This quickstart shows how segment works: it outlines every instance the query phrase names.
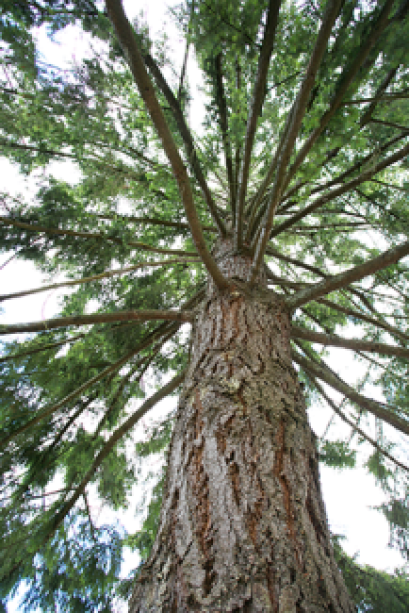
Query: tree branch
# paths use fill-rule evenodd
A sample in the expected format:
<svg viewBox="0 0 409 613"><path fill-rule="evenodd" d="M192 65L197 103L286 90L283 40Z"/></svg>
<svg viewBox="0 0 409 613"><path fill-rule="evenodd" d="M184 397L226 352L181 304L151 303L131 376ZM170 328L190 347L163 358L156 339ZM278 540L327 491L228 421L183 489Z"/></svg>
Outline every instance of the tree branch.
<svg viewBox="0 0 409 613"><path fill-rule="evenodd" d="M241 165L237 193L235 237L236 248L242 247L243 231L243 222L244 204L246 195L249 176L251 157L257 125L258 118L261 112L266 94L266 85L271 56L273 49L278 22L281 0L270 0L269 3L267 19L261 48L258 61L258 65L256 79L254 86L253 95L248 115L243 157Z"/></svg>
<svg viewBox="0 0 409 613"><path fill-rule="evenodd" d="M332 200L348 191L353 189L360 184L369 180L375 175L382 170L402 159L409 153L409 144L377 164L362 173L357 177L339 187L320 197L302 210L272 229L270 235L270 239L275 236L286 230L303 218Z"/></svg>
<svg viewBox="0 0 409 613"><path fill-rule="evenodd" d="M6 325L0 325L0 335L46 331L53 329L72 326L88 325L98 323L109 323L123 321L142 321L165 320L183 322L191 322L193 318L193 313L189 311L155 310L142 310L138 311L123 311L107 313L98 313L92 314L57 318L36 322L22 323Z"/></svg>
<svg viewBox="0 0 409 613"><path fill-rule="evenodd" d="M179 100L175 97L153 57L148 53L143 55L145 63L151 72L159 88L165 97L169 105L185 145L187 156L197 180L201 188L210 213L222 235L226 235L226 229L224 223L219 214L201 167L196 151L193 138L189 128L185 120Z"/></svg>
<svg viewBox="0 0 409 613"><path fill-rule="evenodd" d="M310 135L302 147L286 176L285 187L287 187L293 177L312 148L318 138L322 133L336 112L342 104L344 96L357 75L362 65L367 58L371 50L385 29L390 24L389 15L395 0L386 0L377 19L370 29L369 35L360 47L358 52L355 56L351 66L347 68L346 73L341 75L339 85L330 103L329 109L325 112L320 121L319 125Z"/></svg>
<svg viewBox="0 0 409 613"><path fill-rule="evenodd" d="M400 245L385 252L361 265L355 267L337 275L332 276L312 287L306 288L287 298L286 302L291 309L295 309L311 300L315 300L320 297L331 292L344 287L367 276L371 275L382 269L395 263L404 257L409 254L409 241Z"/></svg>
<svg viewBox="0 0 409 613"><path fill-rule="evenodd" d="M130 416L110 437L96 457L72 496L63 506L61 510L57 513L51 525L51 529L43 541L41 547L51 538L69 512L82 494L86 486L92 478L96 471L118 442L149 410L164 398L174 392L184 379L186 371L183 371L142 404L143 405Z"/></svg>
<svg viewBox="0 0 409 613"><path fill-rule="evenodd" d="M77 340L86 336L84 333L77 335L59 342L51 343L38 347L28 351L8 355L0 358L0 363L2 363L29 356L43 351L64 345Z"/></svg>
<svg viewBox="0 0 409 613"><path fill-rule="evenodd" d="M228 131L228 127L227 104L224 89L222 69L222 53L219 53L215 59L216 87L216 98L219 114L219 118L222 135L223 148L225 156L225 160L230 198L231 207L234 217L235 213L235 199L236 195L235 190L233 166L231 146Z"/></svg>
<svg viewBox="0 0 409 613"><path fill-rule="evenodd" d="M311 380L313 384L329 405L336 414L355 431L381 453L396 465L409 472L409 467L404 464L392 456L373 439L361 429L340 410L329 396L328 396L323 388L311 374L307 370L307 375Z"/></svg>
<svg viewBox="0 0 409 613"><path fill-rule="evenodd" d="M114 237L107 236L102 233L93 233L69 230L63 230L56 228L52 228L35 224L23 222L18 220L3 216L0 216L0 224L11 226L34 232L39 232L52 235L66 236L70 236L89 239L105 240L123 246L124 242L122 239ZM167 255L178 255L188 257L194 257L198 255L196 252L187 252L180 250L165 249L151 246L141 242L129 241L124 244L130 247L134 247L140 250Z"/></svg>
<svg viewBox="0 0 409 613"><path fill-rule="evenodd" d="M122 275L128 272L144 268L161 267L176 264L186 264L199 261L199 259L192 260L180 258L176 259L170 260L165 260L157 262L146 262L120 269L112 270L106 272L76 280L62 282L43 286L29 290L8 294L0 295L0 302L7 300L35 294L50 290L54 290L62 287L73 286L87 283L106 278L112 277L116 275Z"/></svg>
<svg viewBox="0 0 409 613"><path fill-rule="evenodd" d="M275 180L267 205L261 235L257 242L250 278L250 283L254 282L259 270L269 238L275 212L279 202L284 186L284 181L288 163L305 113L311 91L314 84L317 72L323 58L331 31L338 14L342 0L330 0L327 5L323 19L307 69L296 100L287 120L289 126L284 131L284 138L278 145L278 156Z"/></svg>
<svg viewBox="0 0 409 613"><path fill-rule="evenodd" d="M170 325L164 324L159 326L149 334L130 352L111 365L106 368L98 374L87 381L60 401L53 405L40 410L35 417L30 420L20 427L15 430L9 435L0 441L0 448L8 444L9 441L39 422L46 417L54 413L63 406L80 395L83 391L109 375L116 372L123 365L136 355L153 344L157 339L174 331L179 327L178 322ZM189 303L197 298L194 297Z"/></svg>
<svg viewBox="0 0 409 613"><path fill-rule="evenodd" d="M119 41L123 49L134 79L162 143L166 154L171 164L178 186L196 248L205 266L219 289L227 289L229 283L222 274L206 245L200 221L197 213L189 180L185 166L178 151L157 98L138 46L134 32L125 14L120 0L106 0L107 11Z"/></svg>
<svg viewBox="0 0 409 613"><path fill-rule="evenodd" d="M374 318L370 317L364 313L355 310L350 308L345 307L325 298L319 298L317 302L337 311L341 312L352 318L361 320L374 325L386 331L393 336L398 338L402 341L405 342L409 340L409 336L405 334L401 331L391 326L386 322L380 321Z"/></svg>
<svg viewBox="0 0 409 613"><path fill-rule="evenodd" d="M358 393L341 379L323 362L318 364L306 358L293 349L293 360L297 363L304 369L320 379L338 391L363 409L368 411L392 426L401 432L409 435L409 422L390 410L380 403Z"/></svg>
<svg viewBox="0 0 409 613"><path fill-rule="evenodd" d="M402 347L388 345L383 343L354 339L346 339L335 335L325 334L314 331L292 324L291 329L291 336L295 338L306 340L326 346L332 346L361 351L401 357L409 358L409 349Z"/></svg>

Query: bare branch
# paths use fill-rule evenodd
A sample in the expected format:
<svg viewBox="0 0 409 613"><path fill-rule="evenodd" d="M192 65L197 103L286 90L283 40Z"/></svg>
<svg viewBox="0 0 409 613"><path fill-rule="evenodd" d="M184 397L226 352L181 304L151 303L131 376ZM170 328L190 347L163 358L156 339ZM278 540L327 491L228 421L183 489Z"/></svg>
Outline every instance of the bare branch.
<svg viewBox="0 0 409 613"><path fill-rule="evenodd" d="M297 363L304 369L320 379L338 391L363 409L371 413L405 434L409 434L409 421L400 416L380 403L374 400L360 394L347 384L322 361L320 364L306 358L297 352L293 350L293 360Z"/></svg>
<svg viewBox="0 0 409 613"><path fill-rule="evenodd" d="M251 157L257 125L258 118L261 112L266 93L266 85L269 66L275 40L279 14L281 4L281 0L270 0L269 4L266 24L261 48L259 56L257 73L253 91L253 95L248 115L243 158L241 165L237 195L235 239L237 248L241 248L243 236L243 212L249 175Z"/></svg>
<svg viewBox="0 0 409 613"><path fill-rule="evenodd" d="M157 98L138 46L134 32L125 14L120 0L106 0L107 11L119 41L123 49L133 76L162 143L166 154L171 164L178 186L196 248L205 266L219 289L227 289L229 283L222 274L206 245L201 225L194 202L188 175L185 166L176 146Z"/></svg>
<svg viewBox="0 0 409 613"><path fill-rule="evenodd" d="M288 117L288 127L284 132L284 138L278 147L278 160L275 181L267 204L267 208L260 237L257 244L251 272L250 283L254 282L259 270L269 238L275 212L279 202L284 186L284 181L288 163L305 113L311 91L314 84L317 72L323 58L331 31L338 14L342 0L330 0L327 5L323 19L307 69L293 108Z"/></svg>
<svg viewBox="0 0 409 613"><path fill-rule="evenodd" d="M373 274L382 269L395 263L404 257L409 254L409 241L400 245L385 252L361 265L355 267L337 275L335 275L317 284L313 287L306 288L289 297L286 301L290 308L294 309L310 301L336 290L346 286L365 277Z"/></svg>
<svg viewBox="0 0 409 613"><path fill-rule="evenodd" d="M22 297L50 290L54 290L62 287L73 286L87 283L102 279L125 274L132 271L145 268L158 267L164 267L169 265L194 263L200 261L199 259L188 259L178 258L178 259L158 261L159 262L146 262L120 269L112 270L106 272L76 280L67 281L43 286L29 290L8 294L0 295L0 302L10 299Z"/></svg>
<svg viewBox="0 0 409 613"><path fill-rule="evenodd" d="M401 357L409 358L409 349L402 347L388 345L383 343L354 339L346 339L335 335L325 334L314 331L292 324L291 329L291 336L295 338L307 340L316 343L326 346L332 346L361 351Z"/></svg>
<svg viewBox="0 0 409 613"><path fill-rule="evenodd" d="M193 317L193 313L189 311L155 310L141 310L139 311L123 311L107 313L98 313L85 315L55 318L38 322L22 323L6 325L0 325L0 335L46 331L53 329L71 326L76 326L93 324L98 323L109 323L123 321L143 321L164 320L184 322L191 322Z"/></svg>
<svg viewBox="0 0 409 613"><path fill-rule="evenodd" d="M36 224L28 223L13 219L4 216L0 216L0 223L6 225L15 227L34 232L40 232L51 235L68 236L90 239L104 240L110 242L123 246L125 242L119 238L107 236L99 232L94 233L69 230L65 230L43 226ZM188 252L180 250L165 249L157 247L153 247L145 243L133 241L129 241L125 243L126 247L133 247L143 251L147 251L155 253L160 253L166 255L178 255L188 257L196 257L198 254L194 252Z"/></svg>

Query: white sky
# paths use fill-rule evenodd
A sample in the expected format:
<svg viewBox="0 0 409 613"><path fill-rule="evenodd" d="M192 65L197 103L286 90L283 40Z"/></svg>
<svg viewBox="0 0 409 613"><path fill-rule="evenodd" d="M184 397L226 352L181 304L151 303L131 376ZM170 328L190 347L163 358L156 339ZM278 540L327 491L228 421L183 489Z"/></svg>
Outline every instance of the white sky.
<svg viewBox="0 0 409 613"><path fill-rule="evenodd" d="M386 520L374 507L384 502L385 498L380 488L376 487L373 479L362 468L339 471L323 466L321 470L322 487L331 531L348 537L343 543L344 548L350 555L359 552L358 561L387 571L403 565L404 561L398 552L387 547L389 532ZM181 65L185 45L166 12L166 7L172 3L161 0L141 1L125 0L124 5L129 17L142 11L150 24L152 35L164 28L175 47L175 66ZM17 299L5 303L5 313L1 315L1 323L42 320L52 317L58 308L59 291L41 294L25 299ZM0 293L7 293L38 286L47 279L30 263L14 261L2 268L2 264L9 258L2 255L0 261ZM57 35L58 44L53 44L41 35L42 49L45 56L52 57L52 64L69 63L73 57L72 50L74 41L77 60L86 46L86 36L76 34L75 42L72 29ZM30 186L25 188L17 170L7 162L0 161L0 191L20 192L27 189L30 194ZM335 357L338 371L351 384L362 371L351 358L351 352L334 349L330 355ZM310 410L310 420L317 435L321 435L331 415L331 410L318 406ZM200 76L191 55L188 75L193 97L200 97L197 87L200 83ZM331 428L331 433L337 432L337 437L348 436L350 430L345 428L340 419L336 417ZM122 524L131 526L131 531L136 529L133 513L132 509L117 518ZM203 105L197 104L191 112L196 127L203 114ZM126 572L137 564L127 555ZM15 602L8 607L10 613L18 610ZM104 522L108 518L104 512Z"/></svg>

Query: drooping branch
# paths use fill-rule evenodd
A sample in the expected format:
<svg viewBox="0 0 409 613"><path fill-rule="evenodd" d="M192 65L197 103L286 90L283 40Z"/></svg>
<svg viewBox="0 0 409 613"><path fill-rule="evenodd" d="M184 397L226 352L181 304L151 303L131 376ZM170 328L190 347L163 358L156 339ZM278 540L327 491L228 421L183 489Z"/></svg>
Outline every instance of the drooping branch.
<svg viewBox="0 0 409 613"><path fill-rule="evenodd" d="M285 175L290 158L307 106L310 94L315 82L317 72L323 58L331 31L338 14L342 0L330 0L327 5L323 19L311 57L301 86L292 110L288 115L287 126L284 132L284 139L279 143L277 151L278 156L277 167L274 184L269 197L260 237L257 242L251 274L250 282L254 282L259 270L269 238L275 212L280 200L283 191Z"/></svg>
<svg viewBox="0 0 409 613"><path fill-rule="evenodd" d="M225 235L226 231L224 223L220 216L204 175L199 159L197 155L193 137L184 117L180 102L174 95L153 57L148 52L143 55L146 66L148 67L156 82L166 99L172 112L180 133L184 142L188 159L191 165L196 178L200 186L210 212L221 234Z"/></svg>
<svg viewBox="0 0 409 613"><path fill-rule="evenodd" d="M164 398L173 393L181 384L185 377L186 371L183 371L167 384L154 394L119 427L114 432L105 444L94 460L91 466L85 474L81 482L77 487L70 499L65 503L60 511L55 516L52 522L50 530L41 545L42 546L51 538L69 512L73 507L100 465L126 433L130 431L146 413Z"/></svg>
<svg viewBox="0 0 409 613"><path fill-rule="evenodd" d="M167 340L170 334L175 333L181 324L177 323L172 324L163 324L159 326L149 334L131 351L77 388L60 401L51 406L41 409L36 416L15 430L9 435L0 441L0 447L7 445L9 441L39 422L46 417L54 413L63 406L75 399L84 391L106 377L111 375L116 372L133 357L149 347L158 339L166 335ZM195 301L196 295L190 302Z"/></svg>
<svg viewBox="0 0 409 613"><path fill-rule="evenodd" d="M0 440L0 448L5 446L18 435L35 425L47 417L55 412L60 408L75 399L84 391L99 381L121 368L138 350L133 350L84 383L60 401L51 406L40 409L34 417L21 426L12 431L9 435Z"/></svg>
<svg viewBox="0 0 409 613"><path fill-rule="evenodd" d="M372 166L358 176L339 187L318 198L308 206L274 228L270 233L270 239L283 232L296 223L305 217L337 197L355 188L359 185L369 180L379 172L406 157L409 152L409 144L408 144L382 161Z"/></svg>
<svg viewBox="0 0 409 613"><path fill-rule="evenodd" d="M122 275L136 270L145 268L170 266L176 264L186 264L199 261L198 259L188 259L178 258L178 259L158 261L159 262L146 262L123 268L109 271L95 275L79 279L46 285L36 288L10 294L0 294L0 302L10 299L22 297L50 290L54 290L63 287L74 286L112 277L118 275Z"/></svg>
<svg viewBox="0 0 409 613"><path fill-rule="evenodd" d="M0 325L0 335L14 334L19 333L27 333L43 331L71 326L76 326L93 324L98 323L108 323L124 321L143 321L165 320L183 322L191 322L193 317L193 313L189 311L155 310L142 310L138 311L123 311L107 313L98 313L86 315L64 317L51 319L38 322L34 322L5 325Z"/></svg>
<svg viewBox="0 0 409 613"><path fill-rule="evenodd" d="M227 289L228 283L215 262L206 245L201 225L194 202L188 175L185 167L156 96L155 91L148 74L133 30L125 14L120 0L106 0L107 11L119 41L124 51L128 64L163 146L165 152L171 164L177 183L194 242L197 250L210 275L219 289Z"/></svg>
<svg viewBox="0 0 409 613"><path fill-rule="evenodd" d="M69 236L81 238L102 240L123 246L124 242L122 239L105 235L99 232L85 232L70 230L65 230L24 222L4 216L0 216L0 224L20 228L32 232L39 232L51 235L65 236ZM142 242L130 241L126 241L126 246L135 248L139 250L166 255L178 255L188 257L194 257L198 255L197 253L178 250L167 249L151 246Z"/></svg>
<svg viewBox="0 0 409 613"><path fill-rule="evenodd" d="M364 439L367 441L383 455L396 465L409 472L409 467L395 458L386 450L382 447L373 439L368 435L356 424L351 420L339 409L335 403L326 393L322 386L318 382L314 376L312 376L307 370L307 376L328 404L337 415Z"/></svg>
<svg viewBox="0 0 409 613"><path fill-rule="evenodd" d="M356 339L346 339L335 335L325 334L314 331L292 324L291 329L291 336L294 338L303 339L326 346L332 346L361 351L401 357L409 358L409 349L403 347L393 346L382 343L375 342Z"/></svg>
<svg viewBox="0 0 409 613"><path fill-rule="evenodd" d="M326 383L363 409L371 413L405 434L409 434L409 421L396 414L392 409L388 409L382 404L358 393L329 368L322 360L320 364L306 358L293 349L293 358L301 367Z"/></svg>
<svg viewBox="0 0 409 613"><path fill-rule="evenodd" d="M338 289L345 287L393 264L409 254L409 241L400 245L385 252L361 265L355 267L337 275L332 276L312 287L301 290L287 299L287 303L290 308L294 309L310 301L318 298Z"/></svg>
<svg viewBox="0 0 409 613"><path fill-rule="evenodd" d="M236 211L235 201L236 195L235 191L233 165L231 146L229 135L228 124L227 105L223 82L222 61L222 55L220 52L215 59L216 89L216 100L218 109L220 126L222 134L223 149L224 151L230 199L231 208L234 216Z"/></svg>
<svg viewBox="0 0 409 613"><path fill-rule="evenodd" d="M281 0L270 0L269 4L266 24L261 48L259 56L256 80L254 86L252 99L248 115L243 157L241 165L237 191L236 206L236 220L235 235L236 247L240 248L242 244L243 234L243 222L244 204L246 195L249 176L251 157L257 125L258 118L261 112L266 93L266 85L269 66L274 44L278 22L278 18L281 4Z"/></svg>

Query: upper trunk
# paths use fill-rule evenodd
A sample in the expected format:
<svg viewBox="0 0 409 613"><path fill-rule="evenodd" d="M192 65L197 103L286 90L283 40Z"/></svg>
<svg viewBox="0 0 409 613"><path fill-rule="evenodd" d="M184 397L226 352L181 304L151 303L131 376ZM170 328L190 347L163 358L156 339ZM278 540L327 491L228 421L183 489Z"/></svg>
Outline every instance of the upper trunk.
<svg viewBox="0 0 409 613"><path fill-rule="evenodd" d="M281 298L266 289L263 271L256 289L249 289L245 282L252 264L248 258L231 254L229 241L219 243L216 256L225 277L239 279L228 291L220 292L209 281L208 293L195 324L192 358L180 400L169 456L166 484L158 533L151 555L136 584L129 608L130 613L200 611L224 612L233 611L286 613L349 612L353 610L333 555L320 489L317 456L313 435L308 424L304 399L291 359L290 338L290 317Z"/></svg>

